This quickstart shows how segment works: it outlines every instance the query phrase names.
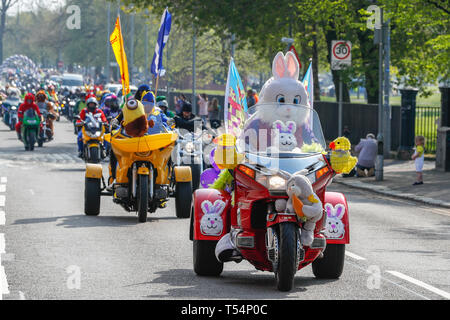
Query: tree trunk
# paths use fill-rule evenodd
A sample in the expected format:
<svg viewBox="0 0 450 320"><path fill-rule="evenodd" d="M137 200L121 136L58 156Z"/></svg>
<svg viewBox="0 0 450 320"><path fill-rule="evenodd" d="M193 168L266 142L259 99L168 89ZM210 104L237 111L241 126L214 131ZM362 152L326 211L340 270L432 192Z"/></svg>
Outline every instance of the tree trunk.
<svg viewBox="0 0 450 320"><path fill-rule="evenodd" d="M317 26L318 25L314 24L313 29L314 33L313 38L313 44L312 51L313 49L312 67L313 77L314 101L320 101L320 85L318 76L319 70L318 66L319 60L319 55L317 43Z"/></svg>
<svg viewBox="0 0 450 320"><path fill-rule="evenodd" d="M5 8L5 3L3 3L1 11L0 24L0 65L3 61L3 41L5 29L6 21L6 10L9 8Z"/></svg>

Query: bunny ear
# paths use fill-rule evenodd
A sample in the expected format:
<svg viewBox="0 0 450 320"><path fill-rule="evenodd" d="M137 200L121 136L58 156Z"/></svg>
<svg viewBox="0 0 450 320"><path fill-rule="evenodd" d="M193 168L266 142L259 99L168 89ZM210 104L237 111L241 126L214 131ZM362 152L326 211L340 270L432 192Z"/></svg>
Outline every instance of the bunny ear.
<svg viewBox="0 0 450 320"><path fill-rule="evenodd" d="M287 128L289 133L295 133L296 129L296 123L293 121L288 121L287 124Z"/></svg>
<svg viewBox="0 0 450 320"><path fill-rule="evenodd" d="M210 213L213 206L211 202L208 200L206 200L202 202L201 207L204 214L206 214Z"/></svg>
<svg viewBox="0 0 450 320"><path fill-rule="evenodd" d="M221 200L216 200L214 203L214 213L217 214L221 214L225 207L225 202L224 202Z"/></svg>
<svg viewBox="0 0 450 320"><path fill-rule="evenodd" d="M341 204L337 204L335 207L336 211L336 215L335 216L340 219L342 219L343 216L345 212L345 207Z"/></svg>
<svg viewBox="0 0 450 320"><path fill-rule="evenodd" d="M327 214L328 217L331 218L333 217L333 208L331 204L327 203L324 206L326 210Z"/></svg>
<svg viewBox="0 0 450 320"><path fill-rule="evenodd" d="M296 57L295 56L292 52L288 51L285 57L287 69L287 76L296 80L298 80L299 74L299 64Z"/></svg>
<svg viewBox="0 0 450 320"><path fill-rule="evenodd" d="M274 78L277 79L282 78L285 74L286 68L284 56L282 52L278 52L274 59L272 67L272 70Z"/></svg>
<svg viewBox="0 0 450 320"><path fill-rule="evenodd" d="M279 120L276 120L273 124L272 126L273 128L278 130L280 131L285 127L283 122Z"/></svg>

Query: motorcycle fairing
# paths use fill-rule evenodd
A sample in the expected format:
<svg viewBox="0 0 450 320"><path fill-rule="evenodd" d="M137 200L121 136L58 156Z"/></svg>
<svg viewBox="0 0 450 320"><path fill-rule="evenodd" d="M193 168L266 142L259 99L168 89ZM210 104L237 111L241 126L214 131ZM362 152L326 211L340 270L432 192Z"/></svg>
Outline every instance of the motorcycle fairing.
<svg viewBox="0 0 450 320"><path fill-rule="evenodd" d="M193 222L194 240L218 240L230 231L229 211L231 206L231 195L225 191L213 189L199 189L195 191L193 200L194 212Z"/></svg>
<svg viewBox="0 0 450 320"><path fill-rule="evenodd" d="M349 228L348 207L347 202L345 197L342 193L334 192L325 192L324 203L324 214L326 218L324 222L325 233L324 234L327 239L327 243L332 244L346 244L350 243Z"/></svg>

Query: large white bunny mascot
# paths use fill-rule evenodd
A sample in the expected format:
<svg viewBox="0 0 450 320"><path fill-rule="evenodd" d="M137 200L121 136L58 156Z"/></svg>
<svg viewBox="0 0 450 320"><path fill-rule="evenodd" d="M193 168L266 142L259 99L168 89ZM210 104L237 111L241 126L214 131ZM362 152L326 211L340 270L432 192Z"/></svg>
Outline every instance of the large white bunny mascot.
<svg viewBox="0 0 450 320"><path fill-rule="evenodd" d="M300 146L303 142L310 144L312 136L308 120L310 115L308 97L304 85L298 80L299 74L299 64L294 54L288 51L285 56L282 52L278 52L273 61L272 68L273 75L263 86L260 93L258 103L255 107L257 111L246 121L245 127L244 131L253 128L258 130L265 129L270 142L271 138L271 131L274 123L278 120L286 124L289 121L294 121L296 126L296 131L294 134ZM295 105L303 105L303 108ZM309 131L306 135L304 131Z"/></svg>

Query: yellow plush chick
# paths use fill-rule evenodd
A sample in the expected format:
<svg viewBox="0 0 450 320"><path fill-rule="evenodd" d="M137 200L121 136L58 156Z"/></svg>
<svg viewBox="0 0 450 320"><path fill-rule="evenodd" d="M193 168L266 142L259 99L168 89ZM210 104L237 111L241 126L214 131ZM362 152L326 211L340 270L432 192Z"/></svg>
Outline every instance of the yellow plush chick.
<svg viewBox="0 0 450 320"><path fill-rule="evenodd" d="M345 137L339 137L332 141L329 146L332 151L330 158L331 165L333 169L336 173L341 173L348 174L355 166L357 162L357 158L350 155L351 144L349 140Z"/></svg>
<svg viewBox="0 0 450 320"><path fill-rule="evenodd" d="M217 148L214 155L214 160L217 165L220 169L233 169L243 160L243 155L237 153L235 145L236 145L236 139L233 135L229 134L222 134L217 138L213 141L217 144Z"/></svg>

